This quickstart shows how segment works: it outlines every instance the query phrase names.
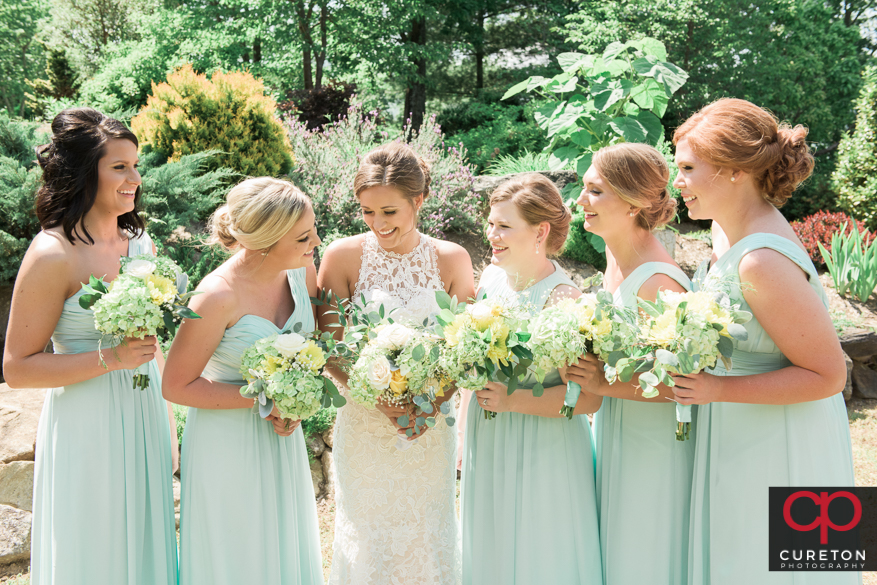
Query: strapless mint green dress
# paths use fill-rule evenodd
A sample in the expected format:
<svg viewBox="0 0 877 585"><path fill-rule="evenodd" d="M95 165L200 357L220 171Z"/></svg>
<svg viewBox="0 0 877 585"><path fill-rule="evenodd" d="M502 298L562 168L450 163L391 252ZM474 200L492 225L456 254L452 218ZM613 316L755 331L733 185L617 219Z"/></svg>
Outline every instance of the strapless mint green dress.
<svg viewBox="0 0 877 585"><path fill-rule="evenodd" d="M588 418L581 414L571 420L514 413L498 413L494 420L485 420L480 406L474 398L470 401L464 445L461 497L464 585L601 585L602 576L595 488L593 450ZM556 272L517 294L509 287L505 271L492 265L483 271L480 287L488 297L504 297L529 307L534 314L541 310L554 288L561 284L576 286L556 263ZM544 379L545 387L563 384L555 370ZM522 382L521 388L531 388L536 381L530 376Z"/></svg>
<svg viewBox="0 0 877 585"><path fill-rule="evenodd" d="M689 565L689 583L693 585L760 584L804 585L861 583L860 573L816 572L768 572L768 488L788 486L854 486L854 475L848 417L839 387L838 393L822 400L786 405L716 403L700 406L697 415L696 446L692 494ZM708 278L728 283L731 298L745 310L751 310L740 291L739 263L746 254L761 248L773 249L797 264L808 276L812 287L827 307L828 303L814 266L806 253L788 239L773 234L757 233L743 238L729 249L709 270ZM792 365L754 317L746 325L749 340L735 343L730 372L720 364L711 373L721 376L741 376L770 372Z"/></svg>
<svg viewBox="0 0 877 585"><path fill-rule="evenodd" d="M692 424L691 440L676 441L676 404L659 397L648 403L605 396L601 408L594 416L597 497L600 513L600 536L603 559L603 572L606 585L648 584L653 585L678 585L686 582L691 481L697 430ZM691 287L690 279L677 267L668 263L650 262L637 267L621 284L613 296L617 304L636 309L638 291L648 279L657 274L668 275L688 291ZM629 384L631 395L635 392L634 386Z"/></svg>
<svg viewBox="0 0 877 585"><path fill-rule="evenodd" d="M36 585L131 585L154 584L169 585L177 583L177 554L172 481L171 439L167 404L162 397L158 367L154 360L147 365L151 384L142 391L133 388L133 369L108 372L90 380L47 391L36 439L30 584ZM97 351L102 335L96 330L92 311L79 307L80 291L66 301L52 337L55 354L73 354ZM129 241L128 256L152 252L152 242L146 233ZM101 347L110 347L113 338L105 337Z"/></svg>
<svg viewBox="0 0 877 585"><path fill-rule="evenodd" d="M288 437L278 437L270 423L251 408L222 410L190 408L183 437L180 536L180 585L314 585L323 583L317 514L306 449L301 428ZM281 332L272 322L254 315L245 315L227 330L202 374L207 379L230 384L244 385L239 369L243 352L259 339ZM295 323L302 323L301 332L314 331L315 324L306 284L306 268L288 271L288 280L296 306L284 328L292 329Z"/></svg>

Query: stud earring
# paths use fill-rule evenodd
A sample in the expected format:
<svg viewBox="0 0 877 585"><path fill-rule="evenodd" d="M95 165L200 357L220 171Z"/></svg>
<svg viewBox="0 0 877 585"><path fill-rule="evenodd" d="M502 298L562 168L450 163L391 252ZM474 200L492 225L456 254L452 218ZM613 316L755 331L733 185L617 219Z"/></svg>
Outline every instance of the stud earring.
<svg viewBox="0 0 877 585"><path fill-rule="evenodd" d="M631 212L628 214L630 217L634 217L636 214L636 212Z"/></svg>
<svg viewBox="0 0 877 585"><path fill-rule="evenodd" d="M730 182L734 182L736 181L736 177L732 176L730 180L732 181Z"/></svg>

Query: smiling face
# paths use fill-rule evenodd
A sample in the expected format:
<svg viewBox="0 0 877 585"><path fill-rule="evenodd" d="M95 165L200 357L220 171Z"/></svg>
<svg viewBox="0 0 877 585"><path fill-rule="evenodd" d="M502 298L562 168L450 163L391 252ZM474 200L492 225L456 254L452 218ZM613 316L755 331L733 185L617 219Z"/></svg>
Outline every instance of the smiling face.
<svg viewBox="0 0 877 585"><path fill-rule="evenodd" d="M133 142L125 139L109 139L104 148L104 154L98 161L98 183L96 196L92 209L102 213L118 216L134 211L137 190L141 183L141 178L137 168L138 161L137 148Z"/></svg>
<svg viewBox="0 0 877 585"><path fill-rule="evenodd" d="M549 229L546 222L535 226L528 223L521 214L516 204L511 200L505 200L491 205L486 236L491 245L492 256L491 263L500 267L510 274L521 273L536 260L539 255L545 256L545 240ZM541 250L540 254L536 253L537 242L540 242Z"/></svg>
<svg viewBox="0 0 877 585"><path fill-rule="evenodd" d="M636 218L629 214L636 211L634 207L620 198L592 165L583 177L584 188L576 202L583 210L585 217L584 227L590 232L603 236L616 230L622 229L628 231L634 228Z"/></svg>
<svg viewBox="0 0 877 585"><path fill-rule="evenodd" d="M676 145L676 153L675 158L679 172L672 185L680 190L683 201L688 209L689 218L702 220L715 219L717 211L730 188L732 175L730 170L717 167L699 158L691 149L686 139L682 139Z"/></svg>
<svg viewBox="0 0 877 585"><path fill-rule="evenodd" d="M364 221L371 230L377 237L380 244L384 249L391 250L405 247L416 230L417 211L424 201L422 195L416 198L413 202L407 198L398 190L389 186L375 186L360 192L359 199Z"/></svg>
<svg viewBox="0 0 877 585"><path fill-rule="evenodd" d="M282 258L285 264L284 269L295 269L312 264L314 260L314 249L322 243L316 231L315 224L315 213L309 204L303 212L301 216L287 233L270 248L270 258Z"/></svg>

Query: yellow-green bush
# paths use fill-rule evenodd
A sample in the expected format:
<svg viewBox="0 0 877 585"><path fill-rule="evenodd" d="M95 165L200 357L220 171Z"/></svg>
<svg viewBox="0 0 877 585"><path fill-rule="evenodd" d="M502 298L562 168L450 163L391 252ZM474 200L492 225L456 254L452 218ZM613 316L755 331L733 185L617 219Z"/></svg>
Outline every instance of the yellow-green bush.
<svg viewBox="0 0 877 585"><path fill-rule="evenodd" d="M144 147L144 152L156 151L174 161L185 155L216 149L221 152L211 162L213 168L228 167L244 175L255 176L276 176L288 173L293 161L288 138L283 126L275 115L276 102L265 94L263 83L247 72L214 73L209 80L206 75L196 73L190 65L185 65L167 77L167 82L152 85L152 91L146 104L132 121L132 128Z"/></svg>

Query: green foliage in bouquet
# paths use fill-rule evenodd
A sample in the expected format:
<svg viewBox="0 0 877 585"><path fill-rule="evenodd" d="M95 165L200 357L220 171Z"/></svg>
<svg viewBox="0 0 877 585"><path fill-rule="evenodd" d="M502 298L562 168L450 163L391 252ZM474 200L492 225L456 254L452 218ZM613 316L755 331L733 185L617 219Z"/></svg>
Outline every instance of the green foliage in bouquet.
<svg viewBox="0 0 877 585"><path fill-rule="evenodd" d="M277 176L288 173L293 162L288 138L282 125L275 116L276 101L266 95L264 85L248 72L216 73L209 79L205 75L196 73L190 65L186 65L168 76L166 83L154 84L146 105L132 121L132 128L140 140L145 152L156 151L171 160L178 160L184 155L213 150L221 152L210 164L210 168L228 167L243 175L254 176Z"/></svg>

